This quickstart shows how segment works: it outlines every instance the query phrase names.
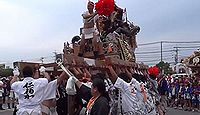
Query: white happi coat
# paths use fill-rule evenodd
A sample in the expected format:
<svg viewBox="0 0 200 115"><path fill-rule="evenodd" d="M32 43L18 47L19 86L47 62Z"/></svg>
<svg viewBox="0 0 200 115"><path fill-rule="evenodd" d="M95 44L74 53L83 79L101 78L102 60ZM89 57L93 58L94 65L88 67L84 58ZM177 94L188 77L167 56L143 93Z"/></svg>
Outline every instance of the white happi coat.
<svg viewBox="0 0 200 115"><path fill-rule="evenodd" d="M40 105L43 100L45 95L44 95L46 87L48 83L48 80L45 78L34 79L31 77L27 77L26 79L25 77L23 81L19 81L15 82L11 85L11 87L18 96L19 106L18 105L19 111L18 109L17 115L23 115L28 113L29 114L39 115L41 112L41 107Z"/></svg>
<svg viewBox="0 0 200 115"><path fill-rule="evenodd" d="M114 85L114 86L120 90L122 98L122 111L123 115L133 115L137 114L140 115L144 115L145 113L143 100L141 100L137 97L136 93L137 95L137 90L135 90L135 87L131 85L132 84L126 82L120 78L118 77Z"/></svg>

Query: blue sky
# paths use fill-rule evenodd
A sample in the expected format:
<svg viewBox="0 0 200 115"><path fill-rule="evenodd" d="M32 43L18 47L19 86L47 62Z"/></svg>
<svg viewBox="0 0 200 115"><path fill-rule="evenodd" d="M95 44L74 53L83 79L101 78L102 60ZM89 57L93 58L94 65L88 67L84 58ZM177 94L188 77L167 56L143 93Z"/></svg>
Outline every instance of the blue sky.
<svg viewBox="0 0 200 115"><path fill-rule="evenodd" d="M82 25L81 13L86 10L86 6L87 0L0 0L0 63L12 63L13 61L26 60L36 60L42 57L46 57L53 56L53 51L62 52L63 47L63 43L66 41L70 41L73 36L79 34L79 29ZM171 41L195 41L200 40L199 35L200 37L200 6L200 0L115 0L118 5L119 6L127 9L128 15L128 19L141 27L141 30L137 37L138 43L144 43L164 40ZM96 0L92 0L95 2Z"/></svg>

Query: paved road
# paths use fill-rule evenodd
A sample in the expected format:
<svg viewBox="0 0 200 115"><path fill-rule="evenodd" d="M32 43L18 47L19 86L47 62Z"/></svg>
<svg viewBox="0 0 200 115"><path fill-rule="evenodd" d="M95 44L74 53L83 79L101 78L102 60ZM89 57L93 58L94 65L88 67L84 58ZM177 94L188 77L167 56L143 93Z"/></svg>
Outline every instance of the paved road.
<svg viewBox="0 0 200 115"><path fill-rule="evenodd" d="M13 114L13 110L9 109L11 110L0 110L0 115L13 115L12 112Z"/></svg>
<svg viewBox="0 0 200 115"><path fill-rule="evenodd" d="M200 115L200 112L190 112L192 111L188 112L190 111L186 111L175 109L169 108L166 115ZM0 110L0 115L12 115L12 110Z"/></svg>
<svg viewBox="0 0 200 115"><path fill-rule="evenodd" d="M200 115L200 112L199 112L185 111L177 109L169 108L168 107L167 114L165 115Z"/></svg>

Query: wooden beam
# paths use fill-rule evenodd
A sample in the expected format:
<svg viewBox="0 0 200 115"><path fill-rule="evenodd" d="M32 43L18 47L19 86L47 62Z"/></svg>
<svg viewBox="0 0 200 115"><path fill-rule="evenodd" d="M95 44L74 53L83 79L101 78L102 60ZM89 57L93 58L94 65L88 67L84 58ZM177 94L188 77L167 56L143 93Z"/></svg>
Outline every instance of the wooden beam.
<svg viewBox="0 0 200 115"><path fill-rule="evenodd" d="M136 63L123 60L115 58L109 57L108 57L104 60L98 60L86 58L77 56L73 54L68 54L64 56L64 63L65 63L70 66L86 67L98 68L104 66L111 64L112 65L120 66L131 67L141 69L148 69L148 66L143 64L140 64ZM73 59L76 63L74 66L73 61ZM91 64L94 63L93 65Z"/></svg>

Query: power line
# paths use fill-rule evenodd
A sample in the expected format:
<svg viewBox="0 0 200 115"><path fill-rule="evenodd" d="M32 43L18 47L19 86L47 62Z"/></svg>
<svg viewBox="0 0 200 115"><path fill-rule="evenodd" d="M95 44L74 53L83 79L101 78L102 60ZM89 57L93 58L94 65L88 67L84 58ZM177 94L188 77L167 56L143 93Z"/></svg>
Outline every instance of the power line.
<svg viewBox="0 0 200 115"><path fill-rule="evenodd" d="M136 56L138 60L139 59L151 59L159 56L150 55L148 56L138 56L140 57ZM162 57L169 58L173 58L173 55L169 56L171 55L165 55Z"/></svg>
<svg viewBox="0 0 200 115"><path fill-rule="evenodd" d="M160 51L152 51L150 52L137 52L134 54L142 54L155 53L160 53ZM171 52L176 50L164 50L166 51L161 51L164 52Z"/></svg>
<svg viewBox="0 0 200 115"><path fill-rule="evenodd" d="M150 43L138 44L138 46L148 45L157 44L161 42L150 42Z"/></svg>
<svg viewBox="0 0 200 115"><path fill-rule="evenodd" d="M149 59L156 58L154 56L152 57L137 57L137 59ZM169 58L174 58L171 56L164 56L162 57Z"/></svg>
<svg viewBox="0 0 200 115"><path fill-rule="evenodd" d="M155 59L153 60L139 60L137 61L144 62L151 62L160 61L160 59ZM166 60L170 58L168 58L163 58L163 60Z"/></svg>
<svg viewBox="0 0 200 115"><path fill-rule="evenodd" d="M194 49L179 49L179 51L187 51L185 50L192 51L190 50L197 51Z"/></svg>
<svg viewBox="0 0 200 115"><path fill-rule="evenodd" d="M159 59L154 59L160 57L160 61L165 60L163 61L170 61L170 62L174 60L177 64L179 60L179 53L180 54L187 55L188 51L193 51L198 48L200 48L200 41L180 41L182 42L176 41L162 41L158 42L153 42L141 44L138 44L139 47L138 48L135 53L137 59L138 59L142 62L146 62L159 61ZM185 56L180 56L182 58L187 57ZM172 55L173 57L169 56ZM177 49L174 49L175 48ZM164 59L163 58L164 56Z"/></svg>
<svg viewBox="0 0 200 115"><path fill-rule="evenodd" d="M186 46L182 47L173 47L176 48L185 48L183 49L192 48L200 48L200 46Z"/></svg>
<svg viewBox="0 0 200 115"><path fill-rule="evenodd" d="M200 43L200 41L180 41L182 42L176 41L163 41L163 43L187 43L185 44L190 43Z"/></svg>
<svg viewBox="0 0 200 115"><path fill-rule="evenodd" d="M200 43L200 41L180 41L182 42L176 41L162 41L158 42L152 42L140 44L138 44L138 46L151 45L156 44L160 44L161 42L164 43L187 43L185 44L190 43Z"/></svg>

